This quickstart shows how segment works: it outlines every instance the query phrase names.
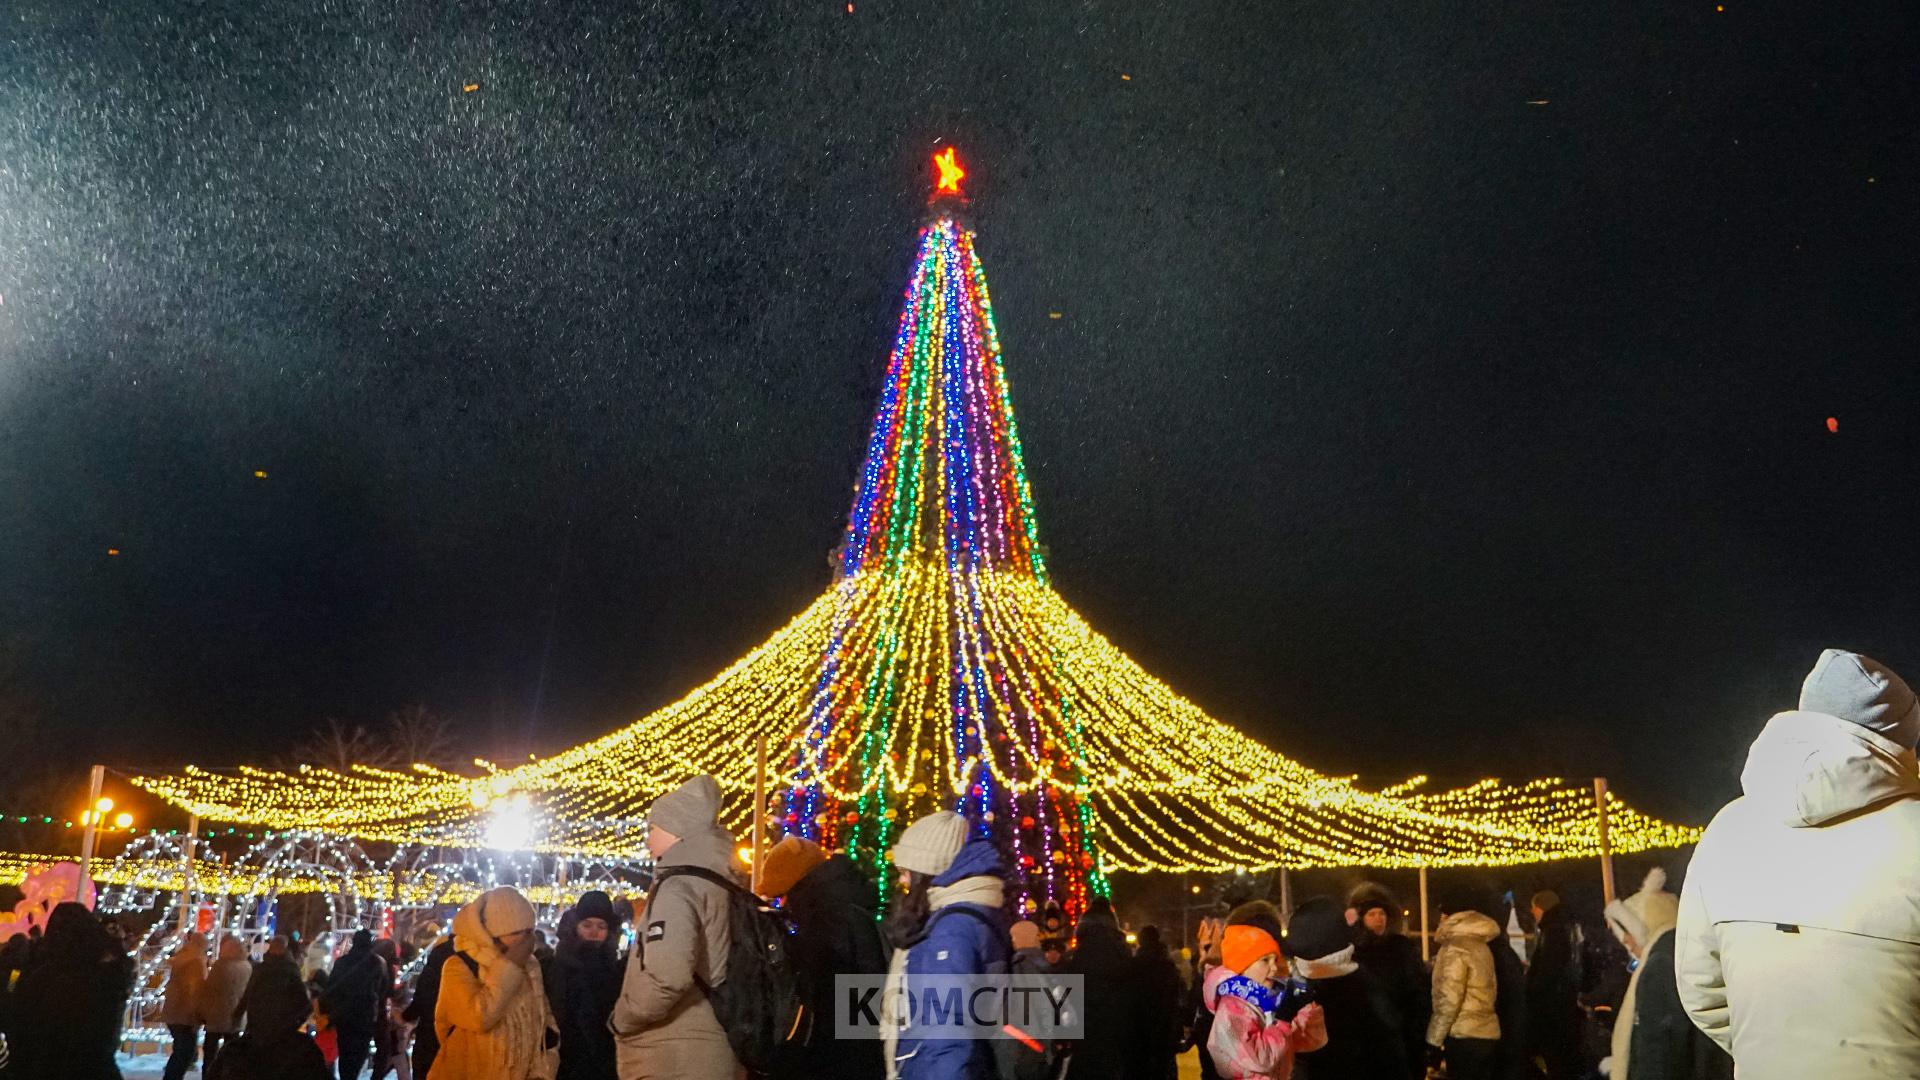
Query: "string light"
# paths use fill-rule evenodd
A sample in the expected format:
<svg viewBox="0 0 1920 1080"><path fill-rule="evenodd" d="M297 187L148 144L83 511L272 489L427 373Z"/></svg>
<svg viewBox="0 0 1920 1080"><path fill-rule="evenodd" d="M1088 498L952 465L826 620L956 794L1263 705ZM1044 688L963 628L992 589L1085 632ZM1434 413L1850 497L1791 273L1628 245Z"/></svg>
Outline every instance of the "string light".
<svg viewBox="0 0 1920 1080"><path fill-rule="evenodd" d="M907 822L939 808L966 812L979 834L1000 837L1016 865L1022 911L1058 902L1072 917L1120 871L1220 872L1341 866L1394 868L1513 864L1598 854L1598 817L1589 789L1550 779L1510 786L1493 780L1431 794L1420 777L1380 792L1307 768L1213 717L1151 675L1082 620L1050 584L985 277L970 231L942 216L923 229L832 586L784 628L687 697L604 737L554 756L472 778L433 768L214 772L198 768L134 781L152 794L207 819L449 847L494 846L499 801L511 795L529 851L624 856L641 850L645 804L699 770L715 775L725 796L724 823L742 833L757 813L779 834L800 834L885 867L893 839ZM1699 832L1642 815L1609 796L1610 845L1621 854L1691 843ZM752 807L756 737L770 741L774 799ZM961 176L948 148L941 183Z"/></svg>

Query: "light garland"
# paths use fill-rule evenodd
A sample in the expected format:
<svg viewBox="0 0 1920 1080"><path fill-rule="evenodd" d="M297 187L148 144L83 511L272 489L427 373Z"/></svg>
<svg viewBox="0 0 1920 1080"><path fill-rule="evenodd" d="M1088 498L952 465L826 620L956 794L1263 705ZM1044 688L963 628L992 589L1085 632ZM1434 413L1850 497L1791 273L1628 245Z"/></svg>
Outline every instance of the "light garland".
<svg viewBox="0 0 1920 1080"><path fill-rule="evenodd" d="M1423 778L1375 793L1282 756L1179 696L1087 625L1049 584L985 279L971 232L943 214L924 229L851 512L836 582L782 630L687 697L609 735L554 756L473 779L431 768L212 772L196 768L135 783L204 819L336 832L368 839L483 847L491 810L511 798L540 851L628 855L640 847L644 806L694 772L713 773L727 797L726 823L739 830L750 821L756 737L769 737L776 798L766 812L773 829L852 851L882 867L898 830L932 809L959 809L1004 842L1024 884L1019 901L1028 912L1051 900L1075 914L1115 871L1215 872L1358 865L1387 868L1510 864L1595 855L1601 846L1591 791L1551 780L1419 794ZM1655 820L1611 800L1611 848L1628 852L1692 843L1699 831Z"/></svg>

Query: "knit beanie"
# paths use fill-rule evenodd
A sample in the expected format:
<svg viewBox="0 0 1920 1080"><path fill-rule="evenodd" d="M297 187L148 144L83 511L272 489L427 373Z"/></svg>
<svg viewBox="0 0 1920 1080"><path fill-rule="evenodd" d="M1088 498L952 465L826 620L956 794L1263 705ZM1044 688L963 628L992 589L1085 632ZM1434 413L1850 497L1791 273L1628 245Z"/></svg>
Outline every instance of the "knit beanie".
<svg viewBox="0 0 1920 1080"><path fill-rule="evenodd" d="M577 919L582 920L592 918L604 921L610 930L618 926L621 922L617 917L610 897L606 892L598 890L590 890L583 893L572 911Z"/></svg>
<svg viewBox="0 0 1920 1080"><path fill-rule="evenodd" d="M1285 936L1284 923L1278 908L1268 901L1256 899L1244 902L1232 909L1227 918L1227 926L1244 925L1260 928L1277 942Z"/></svg>
<svg viewBox="0 0 1920 1080"><path fill-rule="evenodd" d="M891 853L894 865L899 868L935 877L947 870L965 842L968 830L967 818L953 811L940 811L920 818L902 832Z"/></svg>
<svg viewBox="0 0 1920 1080"><path fill-rule="evenodd" d="M1228 970L1239 975L1264 956L1271 954L1278 957L1282 950L1272 935L1258 927L1250 925L1230 925L1225 929L1221 944L1222 965Z"/></svg>
<svg viewBox="0 0 1920 1080"><path fill-rule="evenodd" d="M766 898L784 897L807 873L828 859L825 853L815 841L790 833L764 853L759 876L759 893Z"/></svg>
<svg viewBox="0 0 1920 1080"><path fill-rule="evenodd" d="M1295 911L1287 927L1285 942L1289 955L1305 960L1317 960L1339 953L1353 944L1343 908L1334 899L1317 896L1301 904Z"/></svg>
<svg viewBox="0 0 1920 1080"><path fill-rule="evenodd" d="M1913 749L1920 740L1920 700L1899 676L1871 658L1845 651L1826 649L1802 685L1799 709L1831 715L1868 729L1906 748Z"/></svg>
<svg viewBox="0 0 1920 1080"><path fill-rule="evenodd" d="M711 775L697 775L655 800L647 814L648 823L681 838L697 835L715 829L721 805L721 794L716 780Z"/></svg>
<svg viewBox="0 0 1920 1080"><path fill-rule="evenodd" d="M500 886L483 893L475 900L479 922L489 936L499 938L522 931L532 930L537 923L534 908L525 895L512 886Z"/></svg>

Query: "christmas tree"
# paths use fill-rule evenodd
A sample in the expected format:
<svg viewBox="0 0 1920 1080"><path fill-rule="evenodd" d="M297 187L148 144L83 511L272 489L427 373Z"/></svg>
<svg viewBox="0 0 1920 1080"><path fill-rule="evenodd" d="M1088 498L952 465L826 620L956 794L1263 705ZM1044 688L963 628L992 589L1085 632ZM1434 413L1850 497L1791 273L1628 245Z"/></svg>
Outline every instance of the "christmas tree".
<svg viewBox="0 0 1920 1080"><path fill-rule="evenodd" d="M442 846L488 847L509 831L531 849L558 854L628 856L639 849L646 804L696 771L715 774L728 798L727 823L743 832L757 812L771 828L852 852L883 872L893 837L920 814L956 809L1005 846L1024 914L1056 901L1073 917L1116 871L1210 872L1327 866L1410 867L1509 864L1598 854L1601 819L1589 788L1552 779L1423 793L1424 776L1375 792L1285 757L1178 695L1088 626L1050 585L984 268L964 218L963 171L950 147L934 159L939 183L919 244L833 583L821 597L770 639L686 697L601 738L547 758L469 778L434 768L215 772L196 768L136 782L200 818ZM1612 851L1626 853L1693 842L1699 831L1654 820L1606 795ZM772 798L754 807L756 743L774 746Z"/></svg>

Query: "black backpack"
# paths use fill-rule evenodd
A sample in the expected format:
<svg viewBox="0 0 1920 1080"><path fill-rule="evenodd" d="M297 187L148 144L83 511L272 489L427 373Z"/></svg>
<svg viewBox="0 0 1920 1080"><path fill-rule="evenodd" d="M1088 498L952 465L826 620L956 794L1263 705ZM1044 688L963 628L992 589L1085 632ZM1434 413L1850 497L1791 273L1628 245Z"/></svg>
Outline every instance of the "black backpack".
<svg viewBox="0 0 1920 1080"><path fill-rule="evenodd" d="M696 877L724 887L728 898L729 946L725 979L717 986L702 986L736 1057L750 1074L763 1075L779 1071L809 1040L813 1019L801 1001L796 973L788 948L789 924L785 916L725 876L698 866L661 867L656 873L655 890L674 875Z"/></svg>

